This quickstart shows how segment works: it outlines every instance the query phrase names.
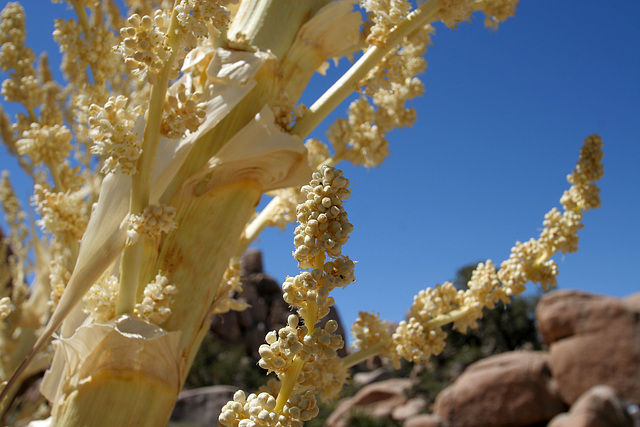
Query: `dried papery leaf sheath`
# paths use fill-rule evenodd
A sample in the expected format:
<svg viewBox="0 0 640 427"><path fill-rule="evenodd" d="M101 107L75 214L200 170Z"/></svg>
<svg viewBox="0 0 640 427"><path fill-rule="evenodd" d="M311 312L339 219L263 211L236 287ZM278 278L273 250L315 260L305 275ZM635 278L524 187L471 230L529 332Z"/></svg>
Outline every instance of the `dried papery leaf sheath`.
<svg viewBox="0 0 640 427"><path fill-rule="evenodd" d="M180 332L169 333L154 325L148 324L128 314L106 324L91 324L80 327L72 337L61 339L58 345L61 350L46 377L41 391L55 406L53 426L82 425L129 425L152 426L166 423L170 415L170 409L179 391L182 363L178 349ZM97 416L96 401L113 410L109 416ZM134 410L139 405L144 405L154 416ZM94 411L83 410L90 406ZM66 363L61 362L63 355Z"/></svg>
<svg viewBox="0 0 640 427"><path fill-rule="evenodd" d="M36 342L33 351L22 363L17 371L22 371L69 314L75 309L74 321L66 323L62 330L62 336L70 336L84 319L81 308L75 307L89 288L112 262L124 246L126 238L126 219L130 187L130 177L122 174L108 174L102 181L100 195L80 245L78 260L64 293L49 321ZM225 74L222 80L212 89L211 98L207 103L207 119L196 133L190 135L177 144L174 140L161 139L153 175L153 183L151 187L151 201L156 201L165 190L194 145L208 130L217 125L250 90L254 85L252 77L256 71L256 67L240 67L239 71L232 75ZM234 57L230 64L236 61L242 61L253 54L243 54L238 58ZM144 122L140 120L137 125L142 127ZM8 390L15 379L4 389ZM20 372L15 373L16 380Z"/></svg>

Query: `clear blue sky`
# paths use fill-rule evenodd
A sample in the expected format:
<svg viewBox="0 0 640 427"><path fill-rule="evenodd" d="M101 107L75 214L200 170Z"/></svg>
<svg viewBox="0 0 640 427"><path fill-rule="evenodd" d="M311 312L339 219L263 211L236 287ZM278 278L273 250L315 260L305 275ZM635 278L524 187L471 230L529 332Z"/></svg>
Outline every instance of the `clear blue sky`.
<svg viewBox="0 0 640 427"><path fill-rule="evenodd" d="M638 0L621 0L609 4L593 0L522 0L516 17L502 24L498 32L484 29L481 17L452 31L439 25L426 57L430 65L423 78L427 91L414 105L420 118L413 128L391 133L391 156L381 167L369 170L344 166L345 174L353 184L352 197L346 206L355 229L343 252L356 261L356 283L333 293L346 326L352 324L359 310L379 312L385 320L402 320L415 292L453 278L458 267L491 258L496 264L507 258L515 241L538 236L544 214L558 202L577 158L583 138L592 133L600 133L605 143L605 176L601 184L603 207L587 212L578 252L559 259L559 286L621 297L640 290L637 272L640 261L640 143L640 27L637 23L640 7ZM266 271L280 280L299 271L291 255L293 226L285 232L269 229L255 246L263 250ZM27 9L28 43L38 51L57 49L50 41L53 17L72 14L64 6L31 0L23 3ZM336 78L334 74L314 82L307 104ZM3 151L0 158L2 169L8 164ZM341 115L346 106L336 110Z"/></svg>

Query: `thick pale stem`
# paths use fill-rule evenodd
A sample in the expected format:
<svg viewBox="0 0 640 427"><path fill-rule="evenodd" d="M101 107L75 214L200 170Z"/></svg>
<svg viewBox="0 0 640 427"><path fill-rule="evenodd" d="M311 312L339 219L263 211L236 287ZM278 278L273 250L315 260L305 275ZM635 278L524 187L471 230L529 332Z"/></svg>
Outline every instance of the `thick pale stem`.
<svg viewBox="0 0 640 427"><path fill-rule="evenodd" d="M343 101L358 88L359 83L371 69L377 66L384 56L397 46L403 38L419 28L435 20L434 16L442 6L440 0L428 0L410 14L391 31L384 46L373 46L328 90L314 103L300 120L291 128L291 133L303 137L307 136Z"/></svg>
<svg viewBox="0 0 640 427"><path fill-rule="evenodd" d="M116 314L119 315L133 312L136 300L137 290L142 258L143 245L136 245L132 247L126 247L123 252L123 256L121 262L121 272L116 310Z"/></svg>
<svg viewBox="0 0 640 427"><path fill-rule="evenodd" d="M168 87L171 70L176 57L179 43L175 34L175 29L178 24L175 10L173 11L168 32L168 44L172 52L158 76L158 80L153 86L150 97L142 145L142 152L138 161L138 173L132 177L132 183L130 205L130 213L139 215L149 203L151 179L154 162L160 137L160 129L165 98ZM123 252L119 289L119 293L116 314L120 315L133 312L143 258L144 243L140 241L131 246L127 246Z"/></svg>
<svg viewBox="0 0 640 427"><path fill-rule="evenodd" d="M132 184L131 213L140 213L148 204L152 171L159 141L163 109L171 72L179 47L179 42L175 33L178 25L175 9L172 14L168 33L168 45L171 50L171 54L158 76L157 81L153 86L150 97L142 145L142 152L138 161L138 172L135 176Z"/></svg>

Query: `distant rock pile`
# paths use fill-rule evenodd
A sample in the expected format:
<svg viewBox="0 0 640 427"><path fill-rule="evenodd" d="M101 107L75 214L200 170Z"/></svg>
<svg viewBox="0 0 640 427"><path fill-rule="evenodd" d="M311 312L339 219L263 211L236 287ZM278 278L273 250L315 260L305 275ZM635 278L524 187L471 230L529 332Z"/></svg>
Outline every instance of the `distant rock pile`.
<svg viewBox="0 0 640 427"><path fill-rule="evenodd" d="M251 250L242 258L242 292L236 297L245 301L249 304L249 308L240 312L232 311L219 315L212 316L210 332L229 345L244 344L248 354L254 354L257 362L257 351L259 346L264 343L264 339L267 332L278 329L286 325L287 317L292 313L282 297L282 292L280 286L276 280L263 272L262 253L256 250Z"/></svg>
<svg viewBox="0 0 640 427"><path fill-rule="evenodd" d="M386 380L365 386L353 397L341 402L327 424L331 427L347 426L348 415L356 411L363 411L379 417L389 417L406 427L517 427L521 426L576 427L640 427L638 408L640 404L640 293L624 299L598 296L576 291L557 291L545 295L538 305L536 317L540 334L549 351L513 351L489 357L473 364L453 383L437 396L432 414L422 414L431 408L419 405L415 397L412 402L404 396L410 385L397 379Z"/></svg>

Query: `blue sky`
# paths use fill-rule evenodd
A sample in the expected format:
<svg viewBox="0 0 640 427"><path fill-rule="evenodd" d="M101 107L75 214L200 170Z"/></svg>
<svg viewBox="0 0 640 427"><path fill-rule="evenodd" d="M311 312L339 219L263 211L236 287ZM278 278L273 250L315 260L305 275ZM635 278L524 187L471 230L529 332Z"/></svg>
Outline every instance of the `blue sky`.
<svg viewBox="0 0 640 427"><path fill-rule="evenodd" d="M605 143L605 176L601 184L603 207L587 212L578 252L559 259L559 286L621 297L638 291L640 186L640 28L635 21L640 14L640 1L620 0L607 6L594 0L522 0L516 17L502 24L498 32L484 29L481 17L452 31L439 25L427 54L429 66L423 78L427 92L412 105L418 110L418 122L411 128L390 133L391 156L382 166L370 170L341 165L353 185L351 198L346 207L355 229L343 252L356 261L356 283L333 293L344 322L350 326L360 310L379 312L383 319L401 321L415 294L421 289L453 279L458 267L490 258L497 264L506 259L515 241L538 237L545 212L558 205L560 196L567 187L566 176L573 169L583 138L592 133L600 133ZM263 250L265 270L280 281L299 272L291 255L293 226L286 231L268 230L254 246ZM72 15L64 6L32 1L23 2L27 10L28 42L37 51L58 51L50 39L53 17ZM336 73L348 65L345 61L326 78L316 78L304 101L308 104L337 78ZM1 151L0 168L10 164ZM344 113L346 105L339 108L335 117ZM19 192L28 193L26 181Z"/></svg>

